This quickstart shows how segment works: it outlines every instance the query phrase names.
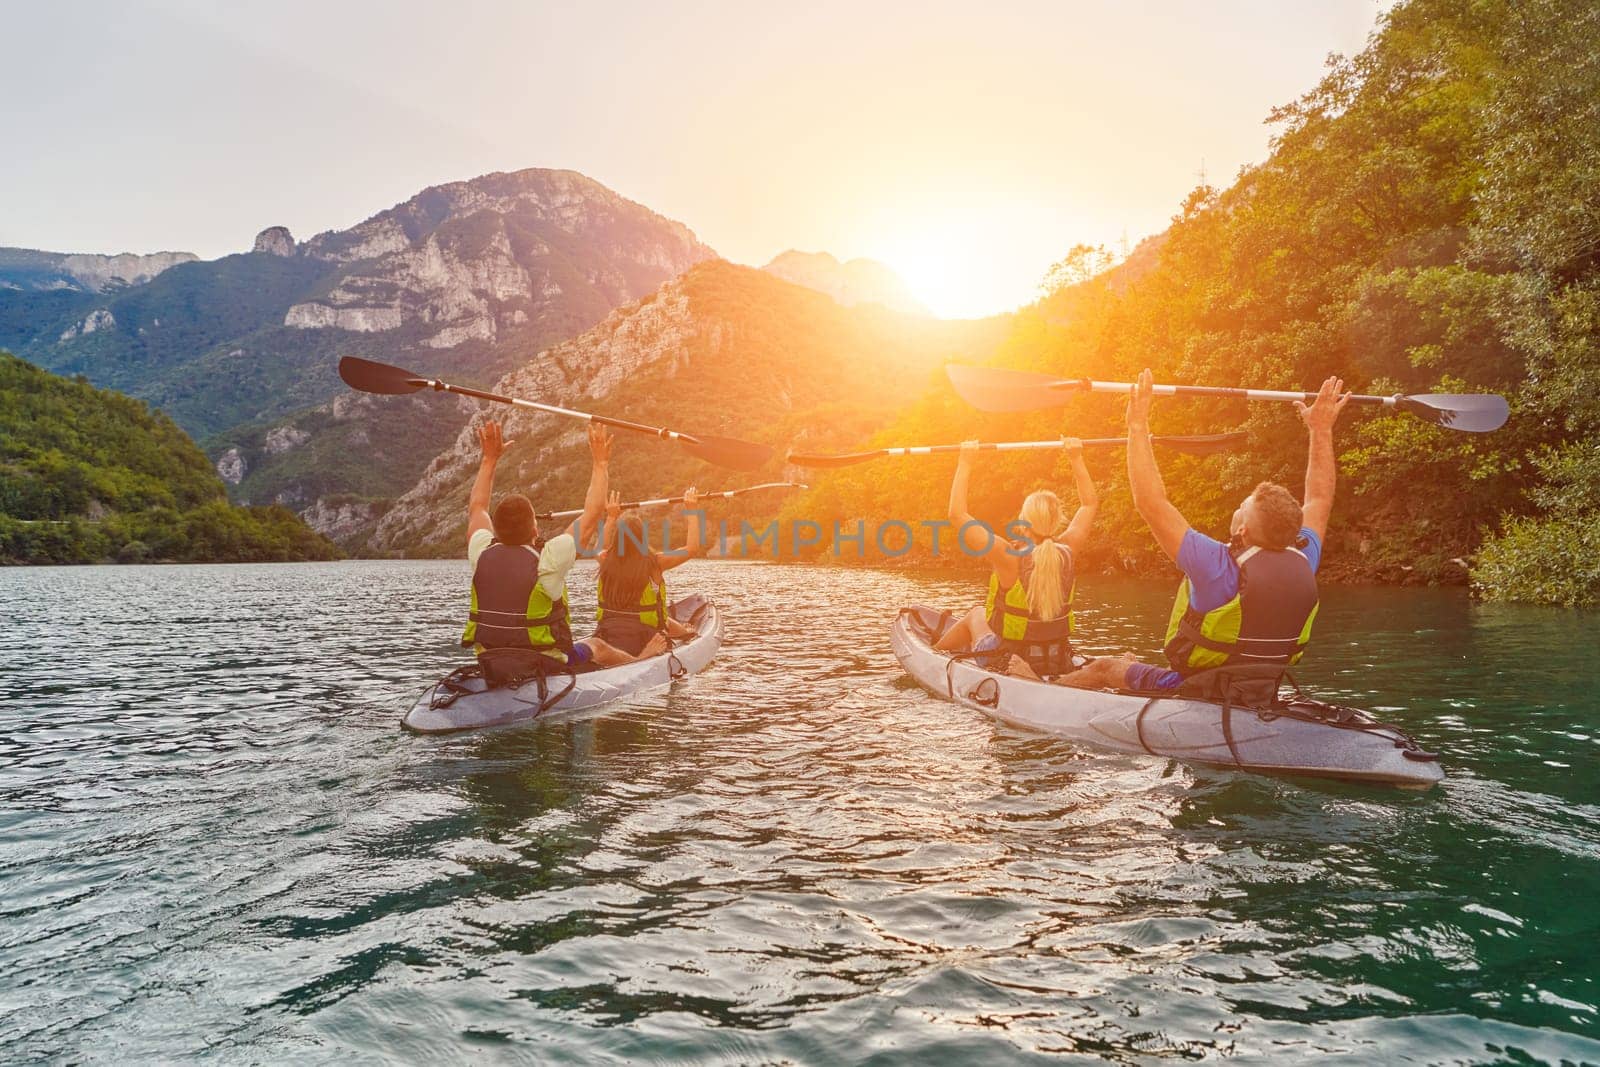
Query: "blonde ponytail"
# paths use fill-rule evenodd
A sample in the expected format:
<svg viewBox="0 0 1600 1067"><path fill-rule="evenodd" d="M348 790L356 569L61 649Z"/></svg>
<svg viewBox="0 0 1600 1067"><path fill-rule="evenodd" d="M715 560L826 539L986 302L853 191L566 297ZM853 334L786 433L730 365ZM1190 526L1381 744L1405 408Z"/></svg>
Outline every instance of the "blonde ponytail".
<svg viewBox="0 0 1600 1067"><path fill-rule="evenodd" d="M1063 524L1064 515L1060 499L1054 492L1042 490L1030 494L1023 503L1020 517L1030 528L1030 538L1033 542L1032 567L1027 592L1031 611L1039 620L1050 621L1066 614L1067 604L1060 584L1065 564L1064 549L1051 539Z"/></svg>

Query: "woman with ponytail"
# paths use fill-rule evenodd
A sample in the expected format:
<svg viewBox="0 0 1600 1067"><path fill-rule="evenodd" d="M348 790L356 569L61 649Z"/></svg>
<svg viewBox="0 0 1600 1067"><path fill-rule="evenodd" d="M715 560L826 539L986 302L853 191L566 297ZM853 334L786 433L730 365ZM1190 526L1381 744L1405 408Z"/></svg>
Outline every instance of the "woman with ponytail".
<svg viewBox="0 0 1600 1067"><path fill-rule="evenodd" d="M1071 671L1072 594L1075 582L1074 557L1086 541L1098 507L1098 495L1084 463L1081 440L1066 437L1063 442L1072 467L1080 507L1068 522L1059 496L1048 490L1035 491L1024 498L1018 519L1006 525L1007 534L1021 534L1017 541L1004 540L970 514L966 500L977 442L964 442L950 493L949 517L965 553L985 559L991 569L987 602L973 607L942 634L934 647L952 653L1010 651L1041 675Z"/></svg>

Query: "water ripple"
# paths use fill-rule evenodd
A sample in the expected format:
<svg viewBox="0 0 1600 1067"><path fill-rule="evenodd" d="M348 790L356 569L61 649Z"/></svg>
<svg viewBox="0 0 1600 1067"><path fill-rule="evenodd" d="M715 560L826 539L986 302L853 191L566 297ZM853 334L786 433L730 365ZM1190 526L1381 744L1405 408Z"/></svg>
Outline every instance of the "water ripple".
<svg viewBox="0 0 1600 1067"><path fill-rule="evenodd" d="M0 573L0 723L0 1048L9 1058L276 1059L780 1062L1001 1062L1231 1058L1446 1062L1600 1059L1592 899L1600 889L1600 787L1589 772L1600 728L1595 657L1552 655L1584 630L1562 613L1475 607L1451 592L1332 590L1308 682L1385 713L1447 756L1447 784L1425 796L1252 776L1095 751L1008 728L927 696L900 675L884 636L895 606L916 600L957 605L977 595L975 581L770 566L694 563L681 578L725 603L730 638L713 669L674 688L575 719L470 735L417 739L395 729L400 707L454 662L463 564L355 563L299 566L35 569ZM1145 583L1087 580L1081 617L1089 647L1149 651L1168 591Z"/></svg>

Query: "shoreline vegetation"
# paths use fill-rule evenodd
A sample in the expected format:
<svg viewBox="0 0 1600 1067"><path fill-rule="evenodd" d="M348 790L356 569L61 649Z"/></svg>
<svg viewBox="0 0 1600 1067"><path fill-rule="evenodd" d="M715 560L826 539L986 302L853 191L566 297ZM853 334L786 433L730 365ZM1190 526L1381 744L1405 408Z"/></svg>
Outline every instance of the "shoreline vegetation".
<svg viewBox="0 0 1600 1067"><path fill-rule="evenodd" d="M50 373L0 351L0 564L260 562L340 559L340 551L284 506L238 507L228 504L223 484L199 448L171 419L138 400Z"/></svg>

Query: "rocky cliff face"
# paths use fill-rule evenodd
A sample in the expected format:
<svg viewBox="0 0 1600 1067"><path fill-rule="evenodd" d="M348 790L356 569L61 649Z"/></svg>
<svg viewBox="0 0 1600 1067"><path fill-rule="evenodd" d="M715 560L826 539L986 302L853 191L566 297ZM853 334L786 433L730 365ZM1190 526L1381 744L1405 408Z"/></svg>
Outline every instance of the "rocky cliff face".
<svg viewBox="0 0 1600 1067"><path fill-rule="evenodd" d="M435 187L350 229L317 235L300 247L299 254L342 265L337 281L314 299L289 308L283 321L289 328L381 332L412 324L424 333L420 343L432 349L454 348L470 341L491 343L547 314L551 305L575 298L607 309L715 254L682 225L657 215L573 171L528 170Z"/></svg>
<svg viewBox="0 0 1600 1067"><path fill-rule="evenodd" d="M73 289L94 292L146 283L173 266L199 259L194 254L185 252L161 252L146 254L71 254L13 248L0 248L0 289L31 290Z"/></svg>
<svg viewBox="0 0 1600 1067"><path fill-rule="evenodd" d="M762 269L787 281L827 294L844 306L875 303L906 314L929 315L928 309L912 295L892 269L877 261L859 258L842 263L830 253L808 253L790 250L774 258Z"/></svg>

